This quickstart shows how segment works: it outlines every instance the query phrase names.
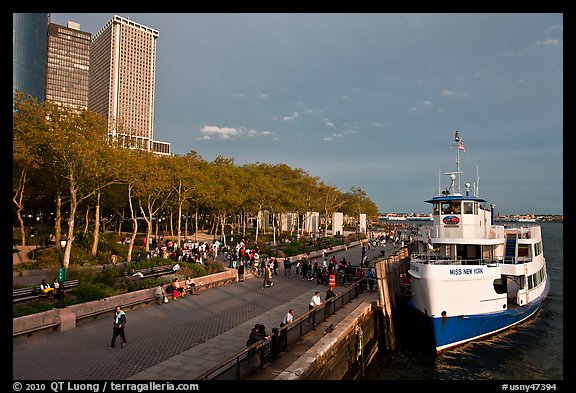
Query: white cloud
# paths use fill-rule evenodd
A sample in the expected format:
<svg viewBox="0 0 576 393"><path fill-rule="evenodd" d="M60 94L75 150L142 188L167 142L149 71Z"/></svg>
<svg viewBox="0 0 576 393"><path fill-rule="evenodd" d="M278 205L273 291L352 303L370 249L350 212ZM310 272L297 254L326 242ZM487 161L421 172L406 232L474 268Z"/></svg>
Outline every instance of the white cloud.
<svg viewBox="0 0 576 393"><path fill-rule="evenodd" d="M444 96L453 96L457 95L456 91L452 90L445 89L440 93Z"/></svg>
<svg viewBox="0 0 576 393"><path fill-rule="evenodd" d="M206 136L214 136L220 139L227 139L238 134L238 130L236 128L211 126L206 125L199 130Z"/></svg>
<svg viewBox="0 0 576 393"><path fill-rule="evenodd" d="M269 131L260 131L253 129L249 129L245 127L236 128L230 127L226 127L210 126L206 125L199 130L204 135L196 140L210 140L214 138L224 140L236 137L249 136L247 137L268 136L273 134Z"/></svg>
<svg viewBox="0 0 576 393"><path fill-rule="evenodd" d="M423 102L420 104L424 106L429 106L433 105L431 101L427 100Z"/></svg>
<svg viewBox="0 0 576 393"><path fill-rule="evenodd" d="M335 128L335 126L333 122L329 121L325 121L325 126L329 128Z"/></svg>
<svg viewBox="0 0 576 393"><path fill-rule="evenodd" d="M343 96L342 96L339 98L343 101L349 101L350 99L351 98L345 95Z"/></svg>
<svg viewBox="0 0 576 393"><path fill-rule="evenodd" d="M540 40L535 42L535 46L537 47L550 46L560 46L562 43L562 41L558 39L546 39L544 40Z"/></svg>
<svg viewBox="0 0 576 393"><path fill-rule="evenodd" d="M270 96L268 94L264 93L260 93L255 96L259 99L266 99Z"/></svg>
<svg viewBox="0 0 576 393"><path fill-rule="evenodd" d="M282 120L285 121L292 121L298 118L299 117L299 113L297 112L293 112L293 114L288 116L284 116Z"/></svg>
<svg viewBox="0 0 576 393"><path fill-rule="evenodd" d="M344 132L340 133L333 133L329 136L323 138L324 141L330 142L348 135L353 135L357 134L357 131L352 129L346 129Z"/></svg>

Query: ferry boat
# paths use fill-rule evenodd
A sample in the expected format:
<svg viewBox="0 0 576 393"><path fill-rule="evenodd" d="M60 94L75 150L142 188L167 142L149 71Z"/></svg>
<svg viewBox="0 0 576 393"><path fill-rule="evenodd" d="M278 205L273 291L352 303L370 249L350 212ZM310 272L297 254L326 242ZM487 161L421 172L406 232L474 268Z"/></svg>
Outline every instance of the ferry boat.
<svg viewBox="0 0 576 393"><path fill-rule="evenodd" d="M535 314L548 294L550 285L544 256L540 226L529 224L514 226L495 225L494 203L487 207L485 200L477 196L478 190L477 185L470 191L470 183L466 183L464 195L460 190L460 152L464 149L457 130L455 137L456 171L444 173L450 177L450 187L425 202L432 204L432 224L419 226L416 243L410 255L408 303L424 321L433 339L436 353L475 340L492 335L518 324Z"/></svg>

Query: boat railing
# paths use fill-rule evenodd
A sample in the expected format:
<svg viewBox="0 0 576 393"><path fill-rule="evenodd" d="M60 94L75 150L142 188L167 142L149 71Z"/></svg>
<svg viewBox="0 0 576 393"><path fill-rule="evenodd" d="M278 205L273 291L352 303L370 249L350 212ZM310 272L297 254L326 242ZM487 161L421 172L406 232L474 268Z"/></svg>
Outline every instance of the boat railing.
<svg viewBox="0 0 576 393"><path fill-rule="evenodd" d="M476 259L463 259L460 257L451 257L435 255L430 253L413 253L411 256L411 261L413 262L429 264L436 265L497 265L503 262L502 258L495 257Z"/></svg>
<svg viewBox="0 0 576 393"><path fill-rule="evenodd" d="M508 264L521 264L528 263L532 261L532 257L528 256L525 256L521 257L508 257L504 259L503 263Z"/></svg>

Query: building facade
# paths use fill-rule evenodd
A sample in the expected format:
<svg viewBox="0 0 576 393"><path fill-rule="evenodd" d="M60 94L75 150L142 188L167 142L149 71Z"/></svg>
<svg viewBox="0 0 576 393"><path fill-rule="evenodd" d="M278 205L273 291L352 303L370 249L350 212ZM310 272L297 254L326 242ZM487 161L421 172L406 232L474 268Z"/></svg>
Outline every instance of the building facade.
<svg viewBox="0 0 576 393"><path fill-rule="evenodd" d="M156 40L159 35L158 31L120 16L116 15L93 37L90 60L90 85L88 107L91 111L102 113L108 118L108 131L109 137L123 147L153 151L154 94L156 55Z"/></svg>
<svg viewBox="0 0 576 393"><path fill-rule="evenodd" d="M66 26L50 23L48 27L48 40L46 82L46 99L79 111L88 108L91 34L80 30L80 25L69 21Z"/></svg>
<svg viewBox="0 0 576 393"><path fill-rule="evenodd" d="M27 95L31 95L40 102L45 101L45 81L47 62L47 32L50 19L49 14L43 13L13 13L13 92L20 91Z"/></svg>

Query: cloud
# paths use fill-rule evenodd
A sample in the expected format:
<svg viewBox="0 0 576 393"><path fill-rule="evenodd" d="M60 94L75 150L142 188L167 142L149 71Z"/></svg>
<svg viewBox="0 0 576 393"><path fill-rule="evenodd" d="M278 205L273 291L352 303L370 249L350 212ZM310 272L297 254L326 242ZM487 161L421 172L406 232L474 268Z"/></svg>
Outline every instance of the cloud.
<svg viewBox="0 0 576 393"><path fill-rule="evenodd" d="M562 41L559 39L547 39L543 40L540 40L535 42L535 46L537 47L552 46L558 46L562 45Z"/></svg>
<svg viewBox="0 0 576 393"><path fill-rule="evenodd" d="M456 91L452 90L445 89L440 93L444 96L453 96L457 95Z"/></svg>
<svg viewBox="0 0 576 393"><path fill-rule="evenodd" d="M292 121L298 118L299 117L299 113L297 112L293 112L293 114L288 116L285 116L281 119L284 121Z"/></svg>
<svg viewBox="0 0 576 393"><path fill-rule="evenodd" d="M205 137L211 138L213 136L219 139L227 139L238 134L238 130L236 128L211 126L206 125L200 129L200 132L204 134L204 138Z"/></svg>
<svg viewBox="0 0 576 393"><path fill-rule="evenodd" d="M264 93L260 93L256 95L256 98L259 99L266 99L270 96L268 94Z"/></svg>
<svg viewBox="0 0 576 393"><path fill-rule="evenodd" d="M330 142L335 140L336 139L341 138L348 135L353 135L357 134L357 130L347 129L344 132L340 133L333 133L329 136L323 138L324 141Z"/></svg>
<svg viewBox="0 0 576 393"><path fill-rule="evenodd" d="M325 122L325 126L329 128L335 128L335 127L334 123L326 119Z"/></svg>
<svg viewBox="0 0 576 393"><path fill-rule="evenodd" d="M221 140L225 140L230 139L234 137L240 137L245 136L249 137L266 136L272 135L272 132L268 131L259 131L254 129L250 129L245 127L236 128L230 127L224 127L212 126L206 125L199 130L203 135L196 140L210 140L214 138Z"/></svg>
<svg viewBox="0 0 576 393"><path fill-rule="evenodd" d="M431 101L427 100L423 102L420 104L424 106L429 106L433 105Z"/></svg>

